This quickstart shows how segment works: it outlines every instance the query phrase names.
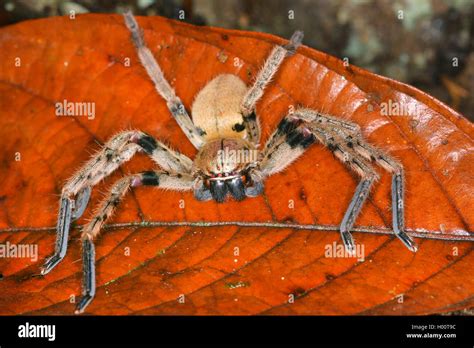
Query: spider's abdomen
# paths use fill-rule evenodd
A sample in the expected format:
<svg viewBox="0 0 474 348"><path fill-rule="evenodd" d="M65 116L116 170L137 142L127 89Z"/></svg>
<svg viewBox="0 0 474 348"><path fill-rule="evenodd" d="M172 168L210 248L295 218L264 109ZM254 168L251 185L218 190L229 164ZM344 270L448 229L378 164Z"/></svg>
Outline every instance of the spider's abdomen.
<svg viewBox="0 0 474 348"><path fill-rule="evenodd" d="M247 91L247 87L243 81L235 75L227 74L221 74L216 77L207 84L197 95L192 106L192 117L195 125L205 131L204 137L207 141L219 138L245 138L246 132L240 108L243 97Z"/></svg>

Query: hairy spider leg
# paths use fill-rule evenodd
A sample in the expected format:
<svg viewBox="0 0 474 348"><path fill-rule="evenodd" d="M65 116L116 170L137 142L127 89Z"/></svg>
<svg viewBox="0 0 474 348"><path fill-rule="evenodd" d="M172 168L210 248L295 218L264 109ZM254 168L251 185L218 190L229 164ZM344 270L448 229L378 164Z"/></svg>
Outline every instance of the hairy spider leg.
<svg viewBox="0 0 474 348"><path fill-rule="evenodd" d="M392 196L392 221L394 232L399 239L412 251L416 252L418 248L415 242L406 234L404 220L404 191L404 172L403 167L400 163L365 141L357 134L355 138L350 135L346 135L345 140L354 146L354 150L360 154L365 158L374 161L380 166L392 174L391 194Z"/></svg>
<svg viewBox="0 0 474 348"><path fill-rule="evenodd" d="M300 109L282 119L277 129L268 140L262 155L260 168L264 176L269 176L284 169L304 152L306 148L313 144L316 140L333 152L335 156L357 173L361 178L340 226L340 232L346 249L350 252L355 252L355 246L350 232L357 217L370 191L371 186L379 177L367 161L374 161L386 170L392 173L392 193L393 227L395 235L414 253L417 249L416 243L404 232L404 208L403 167L398 162L374 147L366 143L362 138L359 127L352 123L345 121L307 109Z"/></svg>
<svg viewBox="0 0 474 348"><path fill-rule="evenodd" d="M261 134L260 126L256 114L256 104L262 97L265 89L271 81L286 57L293 55L302 42L303 36L303 31L295 31L286 45L282 46L275 46L272 50L265 62L261 70L259 71L253 84L248 90L242 101L241 108L244 122L247 132L248 140L256 145L259 145Z"/></svg>
<svg viewBox="0 0 474 348"><path fill-rule="evenodd" d="M56 230L56 237L55 250L53 254L47 259L42 267L41 272L42 275L49 273L65 256L67 252L67 246L69 234L70 224L72 217L73 210L74 200L66 197L62 197L60 201L60 210L59 212Z"/></svg>
<svg viewBox="0 0 474 348"><path fill-rule="evenodd" d="M144 152L163 169L170 172L182 172L187 173L191 171L192 162L188 157L171 149L144 132L138 131L128 131L119 133L106 142L102 149L68 180L63 189L60 204L60 210L57 223L55 252L44 264L41 271L43 275L48 273L65 257L67 250L67 242L71 221L80 217L84 211L89 200L91 188L115 170L123 163L129 160L139 150Z"/></svg>
<svg viewBox="0 0 474 348"><path fill-rule="evenodd" d="M79 314L83 312L87 306L91 303L95 296L96 290L95 263L95 248L94 244L92 240L85 238L87 239L82 239L82 247L83 269L83 275L82 296L78 303L76 307L75 314Z"/></svg>
<svg viewBox="0 0 474 348"><path fill-rule="evenodd" d="M105 223L113 214L118 205L127 192L132 187L143 186L152 186L179 191L188 191L193 189L193 184L194 180L191 174L183 173L172 173L160 171L146 171L139 174L127 176L117 181L109 191L109 193L98 206L93 217L83 230L81 236L83 248L82 252L84 277L83 278L83 288L82 297L76 308L76 313L82 313L88 305L94 298L96 285L95 272L95 257L93 240L97 237L101 229Z"/></svg>
<svg viewBox="0 0 474 348"><path fill-rule="evenodd" d="M144 41L142 29L139 26L135 18L128 9L124 14L125 23L131 34L132 40L136 48L139 59L154 84L157 91L166 102L169 110L176 121L184 133L197 150L203 145L204 141L203 136L204 134L202 130L195 126L188 114L182 102L168 82L156 60Z"/></svg>

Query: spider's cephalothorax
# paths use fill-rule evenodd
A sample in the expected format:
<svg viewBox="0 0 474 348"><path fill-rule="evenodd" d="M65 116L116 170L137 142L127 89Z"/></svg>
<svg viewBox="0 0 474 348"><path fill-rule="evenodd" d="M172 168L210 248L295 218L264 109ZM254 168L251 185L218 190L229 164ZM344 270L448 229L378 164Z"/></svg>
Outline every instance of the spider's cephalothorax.
<svg viewBox="0 0 474 348"><path fill-rule="evenodd" d="M244 139L238 138L221 138L206 143L199 152L194 160L192 173L196 178L194 188L194 194L197 199L203 201L211 199L211 198L220 203L224 201L227 195L231 195L235 200L242 200L247 196L255 196L262 192L263 188L263 184L252 179L250 171L257 165L257 151L253 145Z"/></svg>
<svg viewBox="0 0 474 348"><path fill-rule="evenodd" d="M359 175L361 179L340 225L340 233L346 249L351 253L355 253L355 244L350 232L378 175L370 162L376 163L392 174L392 208L394 233L410 250L417 251L416 243L404 232L404 178L402 165L364 140L356 124L309 109L298 109L284 117L260 151L260 128L255 108L263 93L285 59L295 53L302 40L302 33L297 30L285 46L274 46L258 75L250 88L237 76L229 74L217 75L197 95L192 106L192 120L188 115L186 109L167 81L151 52L145 44L141 30L132 14L127 12L124 17L141 62L154 84L156 89L166 102L171 114L198 152L194 160L170 148L150 135L140 131L124 131L112 137L96 155L90 160L67 182L62 191L58 221L55 253L47 260L42 269L42 275L49 272L65 257L71 221L79 218L83 213L89 200L91 188L140 151L152 158L161 169L147 171L122 178L112 186L108 194L100 204L93 218L84 228L81 235L84 270L83 296L77 306L76 312L81 313L95 296L95 250L93 242L103 225L112 215L122 198L130 188L143 185L185 191L193 191L197 200L214 200L220 203L231 197L238 200L259 195L263 191L265 178L286 168L312 144L317 143L324 145L339 159Z"/></svg>

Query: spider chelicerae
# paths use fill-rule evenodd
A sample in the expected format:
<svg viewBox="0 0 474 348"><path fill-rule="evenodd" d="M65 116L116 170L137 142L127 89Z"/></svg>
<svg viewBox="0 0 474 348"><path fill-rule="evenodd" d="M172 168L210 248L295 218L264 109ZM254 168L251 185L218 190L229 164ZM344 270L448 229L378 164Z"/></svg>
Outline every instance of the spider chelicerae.
<svg viewBox="0 0 474 348"><path fill-rule="evenodd" d="M181 101L165 78L161 69L145 43L142 31L131 12L125 12L124 18L140 61L154 84L157 91L166 102L170 112L184 133L198 151L194 161L143 132L137 130L125 131L113 136L98 153L68 180L62 191L58 220L55 252L46 262L40 272L44 275L51 271L66 255L70 223L82 215L89 201L91 188L140 151L146 154L162 168L124 177L114 184L81 234L84 273L82 297L76 308L76 313L82 313L95 296L95 257L94 240L123 197L130 188L144 185L183 191L193 191L195 199L202 201L213 199L220 203L230 197L236 200L257 196L263 192L265 178L283 170L304 153L311 144L319 143L327 147L340 160L359 175L361 179L340 225L340 232L346 251L355 253L355 244L350 232L370 191L372 185L379 177L369 162L373 161L392 174L392 209L394 234L412 251L417 251L416 243L404 232L404 178L402 165L364 140L359 125L309 109L301 108L285 116L271 135L262 150L258 150L260 139L260 127L256 112L256 105L279 68L286 58L293 55L302 41L303 33L297 30L286 45L274 47L257 76L254 83L249 88L237 75L221 74L212 79L197 95L192 106L192 121Z"/></svg>

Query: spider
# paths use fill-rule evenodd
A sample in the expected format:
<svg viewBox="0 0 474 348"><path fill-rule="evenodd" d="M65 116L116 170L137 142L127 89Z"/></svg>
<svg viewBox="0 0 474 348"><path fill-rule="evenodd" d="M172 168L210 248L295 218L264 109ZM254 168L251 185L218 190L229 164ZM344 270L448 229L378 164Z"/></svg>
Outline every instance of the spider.
<svg viewBox="0 0 474 348"><path fill-rule="evenodd" d="M223 74L214 77L197 95L191 108L192 120L181 101L165 78L163 73L144 40L143 33L132 13L126 10L124 19L140 61L154 84L157 91L166 102L171 114L187 137L198 151L194 161L145 133L137 130L120 132L107 141L103 148L67 181L62 190L58 220L55 253L46 260L40 272L44 275L51 271L66 255L70 223L82 215L88 203L92 187L101 181L138 152L146 153L161 168L124 177L114 184L98 208L92 219L82 230L83 287L82 296L76 307L76 313L82 313L95 297L95 250L93 241L98 235L102 227L111 216L122 198L130 188L141 186L152 186L181 191L193 191L195 198L200 201L214 200L220 204L230 197L239 201L249 197L255 197L263 192L265 178L283 170L304 153L309 146L315 143L323 144L340 160L359 175L361 179L340 225L340 232L346 251L355 253L355 244L350 232L374 183L379 177L369 162L373 161L392 174L392 201L393 227L395 235L414 253L417 249L416 243L404 232L404 178L402 165L364 140L359 125L306 108L300 108L285 116L271 135L262 150L258 150L260 139L260 127L256 112L256 105L274 76L287 57L293 56L303 40L302 31L296 31L286 45L274 47L250 88L237 75ZM247 154L256 152L256 156L224 156L232 151Z"/></svg>

